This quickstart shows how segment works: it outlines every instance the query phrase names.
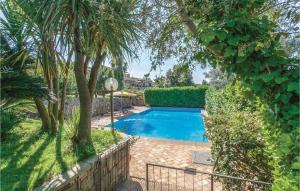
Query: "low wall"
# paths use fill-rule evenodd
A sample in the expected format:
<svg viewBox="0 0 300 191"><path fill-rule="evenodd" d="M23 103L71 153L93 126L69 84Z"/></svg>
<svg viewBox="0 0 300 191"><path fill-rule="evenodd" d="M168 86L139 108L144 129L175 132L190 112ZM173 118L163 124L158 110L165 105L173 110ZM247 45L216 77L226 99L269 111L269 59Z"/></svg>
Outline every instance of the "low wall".
<svg viewBox="0 0 300 191"><path fill-rule="evenodd" d="M70 191L93 190L101 191L112 190L116 190L119 185L129 178L129 162L130 158L129 155L130 145L135 141L132 137L127 137L116 145L114 145L107 150L103 153L95 156L85 161L81 162L77 165L65 173L61 174L57 176L49 182L44 183L41 187L35 189L35 191L43 191L47 190L60 191Z"/></svg>
<svg viewBox="0 0 300 191"><path fill-rule="evenodd" d="M110 101L108 98L98 97L100 98L95 98L93 99L92 108L92 115L95 116L102 115L106 113L110 112ZM113 101L114 110L117 111L121 110L121 108L129 108L133 106L134 106L133 101L134 100L130 97L125 97L121 98L115 97L114 96ZM72 113L75 108L79 107L79 102L78 98L67 98L65 102L65 114L67 117L71 116Z"/></svg>
<svg viewBox="0 0 300 191"><path fill-rule="evenodd" d="M133 96L132 105L135 106L145 106L144 97L145 96L135 96L134 98Z"/></svg>
<svg viewBox="0 0 300 191"><path fill-rule="evenodd" d="M120 111L123 107L123 109L130 108L133 106L144 106L144 100L143 96L134 96L132 97L121 97L123 98L118 97L114 97L113 99L114 111ZM110 99L108 98L99 97L93 99L92 108L92 116L96 116L103 115L110 112ZM72 116L74 109L79 108L80 102L79 104L79 99L74 97L68 97L65 102L65 115L67 118ZM29 117L33 118L38 117L38 113L27 112L26 114L28 118ZM45 101L45 104L47 104L47 101Z"/></svg>

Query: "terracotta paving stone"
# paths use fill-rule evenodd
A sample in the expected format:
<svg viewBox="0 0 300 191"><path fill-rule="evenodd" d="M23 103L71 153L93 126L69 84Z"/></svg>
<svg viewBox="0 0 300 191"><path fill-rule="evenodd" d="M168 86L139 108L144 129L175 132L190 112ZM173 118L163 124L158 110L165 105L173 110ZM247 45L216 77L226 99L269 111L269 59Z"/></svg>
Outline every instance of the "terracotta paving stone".
<svg viewBox="0 0 300 191"><path fill-rule="evenodd" d="M196 169L200 171L211 172L212 170L212 165L206 165L196 164L192 163L192 152L195 151L210 152L210 143L199 143L183 141L176 141L163 139L145 138L140 138L131 148L130 153L131 157L130 164L130 175L136 177L145 178L146 172L146 163L151 163L168 166L180 168L185 168L187 167Z"/></svg>
<svg viewBox="0 0 300 191"><path fill-rule="evenodd" d="M135 190L139 191L146 190L146 163L151 163L159 165L162 165L179 168L192 168L204 172L211 172L213 165L196 164L192 163L192 151L210 152L210 143L199 143L183 141L177 141L164 139L146 138L139 138L137 142L133 144L130 150L130 154L131 158L130 163L130 176L132 177L130 185L138 184L141 189L124 188L123 190ZM201 173L193 174L185 173L184 171L165 168L155 167L149 166L149 189L154 191L158 190L162 191L167 190L184 190L186 191L191 190L195 191L197 190L206 191L210 190L211 186L210 175L202 174ZM220 187L220 184L215 184L215 190L218 191Z"/></svg>

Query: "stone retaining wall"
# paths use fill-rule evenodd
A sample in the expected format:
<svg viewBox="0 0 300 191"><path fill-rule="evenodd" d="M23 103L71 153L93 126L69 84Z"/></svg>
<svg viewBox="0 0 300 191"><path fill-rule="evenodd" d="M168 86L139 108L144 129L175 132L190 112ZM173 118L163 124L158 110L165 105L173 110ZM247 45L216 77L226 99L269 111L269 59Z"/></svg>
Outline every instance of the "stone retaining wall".
<svg viewBox="0 0 300 191"><path fill-rule="evenodd" d="M96 155L87 160L83 161L79 163L71 169L64 173L57 176L50 181L45 183L41 186L35 189L35 191L43 191L47 190L56 191L70 191L95 190L99 191L116 190L119 185L120 185L129 178L129 162L130 158L129 155L130 145L135 141L132 137L128 137L123 140L117 144L111 147L102 154Z"/></svg>
<svg viewBox="0 0 300 191"><path fill-rule="evenodd" d="M114 111L120 111L123 107L123 109L130 108L133 106L144 106L144 100L143 96L134 96L132 97L121 97L123 98L118 97L114 97L113 99ZM110 112L110 102L109 98L98 97L93 99L92 108L92 116L96 116L105 114ZM72 114L76 108L79 108L80 102L79 104L79 99L74 97L68 97L65 102L65 117L69 118L70 116L71 118ZM27 112L25 116L32 118L38 117L38 113ZM47 105L47 101L45 101L46 106Z"/></svg>
<svg viewBox="0 0 300 191"><path fill-rule="evenodd" d="M129 108L133 106L142 106L144 105L144 101L142 96L136 96L134 97L121 97L123 98L118 97L114 97L113 99L114 111L118 111L122 109ZM108 98L98 97L99 98L94 98L92 106L92 115L95 116L102 115L106 113L110 112L110 101ZM74 109L79 107L79 102L78 98L68 98L65 103L65 116L70 117Z"/></svg>

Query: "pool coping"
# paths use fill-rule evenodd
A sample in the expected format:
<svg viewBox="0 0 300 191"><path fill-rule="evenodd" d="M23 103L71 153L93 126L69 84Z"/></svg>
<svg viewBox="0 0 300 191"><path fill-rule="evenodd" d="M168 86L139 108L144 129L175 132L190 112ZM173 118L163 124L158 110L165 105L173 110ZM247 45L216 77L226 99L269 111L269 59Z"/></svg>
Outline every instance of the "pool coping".
<svg viewBox="0 0 300 191"><path fill-rule="evenodd" d="M137 136L133 136L131 137L136 137L136 138L148 140L148 139L151 140L157 140L163 142L171 142L175 143L186 144L191 145L189 144L200 145L206 145L211 146L211 142L200 142L190 141L182 140L178 140L163 138L149 137ZM132 135L127 135L130 136Z"/></svg>

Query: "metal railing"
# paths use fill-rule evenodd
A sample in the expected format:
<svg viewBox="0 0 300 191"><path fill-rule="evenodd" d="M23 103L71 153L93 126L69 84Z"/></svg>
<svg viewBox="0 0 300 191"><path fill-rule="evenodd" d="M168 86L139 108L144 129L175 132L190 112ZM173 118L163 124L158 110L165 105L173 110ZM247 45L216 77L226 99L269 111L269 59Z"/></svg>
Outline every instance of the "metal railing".
<svg viewBox="0 0 300 191"><path fill-rule="evenodd" d="M190 168L179 168L161 165L148 163L146 166L146 191L182 191L180 190L188 191L221 191L225 190L236 191L267 191L271 190L271 184L266 182L258 181L247 179L224 175L216 173L212 173L198 170Z"/></svg>

